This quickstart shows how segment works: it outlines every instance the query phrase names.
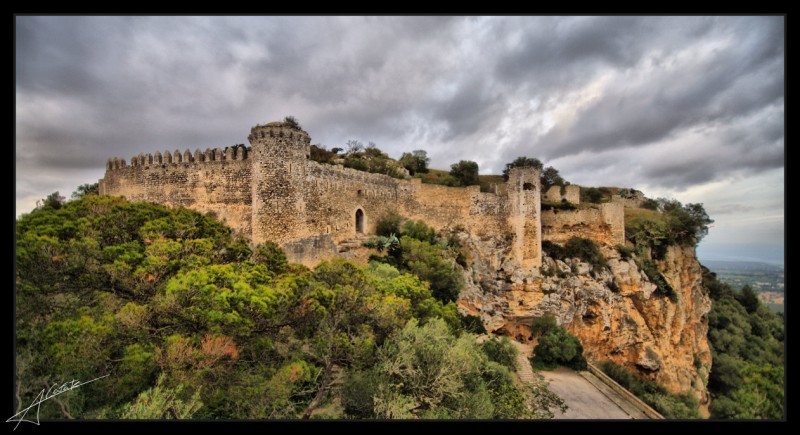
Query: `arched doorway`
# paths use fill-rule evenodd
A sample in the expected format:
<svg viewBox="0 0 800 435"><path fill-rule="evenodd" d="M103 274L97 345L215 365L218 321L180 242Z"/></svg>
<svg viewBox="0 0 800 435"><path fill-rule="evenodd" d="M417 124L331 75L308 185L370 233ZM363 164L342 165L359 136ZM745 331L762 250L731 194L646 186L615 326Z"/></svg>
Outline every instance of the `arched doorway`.
<svg viewBox="0 0 800 435"><path fill-rule="evenodd" d="M364 214L362 210L358 209L355 214L355 221L356 233L364 233Z"/></svg>

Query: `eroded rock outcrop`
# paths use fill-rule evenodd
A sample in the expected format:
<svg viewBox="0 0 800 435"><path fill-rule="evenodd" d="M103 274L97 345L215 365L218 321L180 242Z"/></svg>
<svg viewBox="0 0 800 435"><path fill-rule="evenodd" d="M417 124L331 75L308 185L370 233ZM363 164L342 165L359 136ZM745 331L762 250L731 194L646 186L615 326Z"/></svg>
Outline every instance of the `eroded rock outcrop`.
<svg viewBox="0 0 800 435"><path fill-rule="evenodd" d="M610 267L598 271L590 264L572 258L566 262L545 257L542 268L523 272L508 259L506 243L499 237L476 238L463 233L462 242L469 259L465 277L467 283L459 299L460 310L482 318L488 330L506 334L522 341L530 341L529 323L532 318L548 315L552 316L580 339L587 357L591 361L611 360L638 370L670 390L678 393L693 392L703 404L708 398L705 385L711 362L710 352L706 336L708 327L707 316L712 302L703 290L700 266L691 247L669 247L665 260L656 262L662 274L678 294L675 303L656 291L656 287L638 267L633 259L623 260L615 249L606 246L601 248Z"/></svg>

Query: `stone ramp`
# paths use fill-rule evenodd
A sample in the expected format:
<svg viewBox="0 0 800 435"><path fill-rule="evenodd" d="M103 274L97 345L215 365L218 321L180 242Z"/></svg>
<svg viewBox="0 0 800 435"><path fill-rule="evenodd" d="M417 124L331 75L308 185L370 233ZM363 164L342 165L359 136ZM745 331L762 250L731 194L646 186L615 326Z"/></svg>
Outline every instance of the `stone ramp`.
<svg viewBox="0 0 800 435"><path fill-rule="evenodd" d="M528 359L532 354L532 346L511 340L520 352L517 358L517 374L521 382L530 383L538 376L545 379L548 383L548 389L563 399L569 408L565 413L555 410L555 419L645 419L652 418L637 408L634 404L630 403L631 399L624 396L607 385L591 372L578 372L565 368L561 368L551 371L533 372Z"/></svg>

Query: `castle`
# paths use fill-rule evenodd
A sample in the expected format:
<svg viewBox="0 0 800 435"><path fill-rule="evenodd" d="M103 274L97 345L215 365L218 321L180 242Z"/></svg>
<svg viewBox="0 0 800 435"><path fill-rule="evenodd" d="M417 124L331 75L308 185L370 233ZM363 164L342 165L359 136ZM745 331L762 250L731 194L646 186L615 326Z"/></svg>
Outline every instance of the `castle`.
<svg viewBox="0 0 800 435"><path fill-rule="evenodd" d="M585 237L609 245L625 243L623 205L619 202L583 206L575 210L542 210L541 201L579 203L579 186L567 186L563 193L557 186L541 193L540 172L534 168L515 168L510 171L508 182L494 185L491 192L481 192L479 186L453 187L421 183L421 179L399 179L310 160L310 138L308 133L281 121L253 126L248 137L251 147L239 145L222 149L140 154L132 158L129 166L124 159L115 158L108 161L105 176L99 183L100 194L121 195L132 201L145 201L171 206L182 206L202 212L211 212L254 243L274 241L282 247L291 261L311 265L339 254L340 246L375 232L376 221L392 211L411 219L422 220L437 230L460 227L479 239L502 235L506 254L491 261L499 269L528 271L542 265L542 239L562 243L574 236Z"/></svg>

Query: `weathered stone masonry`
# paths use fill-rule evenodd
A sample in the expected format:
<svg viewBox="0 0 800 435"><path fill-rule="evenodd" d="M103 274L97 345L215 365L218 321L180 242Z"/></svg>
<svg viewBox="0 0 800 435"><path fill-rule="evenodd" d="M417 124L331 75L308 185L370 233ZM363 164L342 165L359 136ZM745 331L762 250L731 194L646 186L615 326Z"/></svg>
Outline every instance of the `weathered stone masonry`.
<svg viewBox="0 0 800 435"><path fill-rule="evenodd" d="M243 145L213 150L140 154L132 158L130 165L118 158L108 160L106 175L100 182L100 194L122 195L133 201L145 201L214 213L237 231L251 238L255 244L271 240L284 247L291 260L309 265L338 254L336 244L351 240L359 233L374 234L377 221L392 210L412 219L420 219L437 229L463 227L476 237L492 234L510 234L510 260L523 270L541 266L541 239L551 237L568 214L556 216L541 212L541 190L539 172L532 168L517 168L511 171L508 183L496 186L493 193L480 192L478 185L463 188L424 184L418 179L401 180L334 165L320 164L309 159L310 139L309 134L279 121L253 127L248 137L250 149ZM624 242L624 233L616 220L604 222L605 217L616 216L614 211L598 213L583 211L576 217L606 224L607 231L575 233L608 242L611 236L617 244ZM570 191L567 199L577 201L577 195Z"/></svg>

